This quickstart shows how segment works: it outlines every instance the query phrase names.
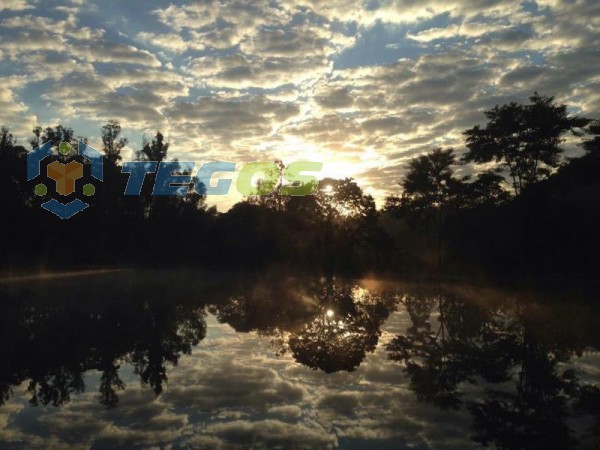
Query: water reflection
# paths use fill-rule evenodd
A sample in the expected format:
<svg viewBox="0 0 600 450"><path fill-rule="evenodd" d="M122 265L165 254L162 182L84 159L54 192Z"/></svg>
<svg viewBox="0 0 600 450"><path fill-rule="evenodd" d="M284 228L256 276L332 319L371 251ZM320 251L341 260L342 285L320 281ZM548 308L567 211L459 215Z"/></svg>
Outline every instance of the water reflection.
<svg viewBox="0 0 600 450"><path fill-rule="evenodd" d="M271 336L274 351L281 355L290 352L296 361L313 369L319 369L327 373L342 371L352 371L359 367L367 353L373 352L377 344L383 322L395 308L395 298L391 295L373 294L354 283L329 277L295 289L290 289L291 280L287 280L284 287L277 282L272 290L261 287L248 296L242 294L233 296L223 305L214 310L220 322L227 323L239 331L259 330L262 334Z"/></svg>
<svg viewBox="0 0 600 450"><path fill-rule="evenodd" d="M4 343L0 348L0 401L8 400L12 392L11 387L28 382L27 391L31 405L51 405L58 406L68 402L72 395L84 392L83 373L96 369L101 372L99 400L104 405L115 405L118 401L118 392L126 387L119 375L120 363L131 364L142 383L151 386L156 394L160 394L167 379L166 364L176 365L181 355L186 354L203 339L206 333L204 306L185 303L173 302L169 296L162 297L160 291L149 291L134 287L122 286L118 293L95 284L90 290L66 285L64 289L45 291L26 289L2 293L0 299L0 341Z"/></svg>
<svg viewBox="0 0 600 450"><path fill-rule="evenodd" d="M396 388L408 389L423 407L469 418L471 426L460 429L460 436L472 439L472 443L509 449L594 447L600 440L600 391L596 385L600 367L595 361L586 366L576 363L581 356L591 357L599 346L598 317L588 303L555 303L549 299L533 299L490 290L449 286L422 286L325 278L308 280L274 274L256 279L222 277L202 279L194 274L126 274L95 277L85 281L57 281L2 289L0 303L0 403L8 403L24 394L29 404L61 406L85 394L87 375L98 371L96 402L119 414L122 397L137 383L147 387L159 398L180 400L195 390L219 400L186 416L185 423L221 420L221 430L227 416L264 418L267 410L279 415L286 411L298 420L311 415L302 426L314 433L316 424L312 408L335 411L328 431L334 438L324 440L329 447L359 445L381 448L384 441L409 443L407 413L378 397ZM243 357L242 350L229 352L223 373L209 374L200 370L201 359L194 363L197 378L178 375L170 386L169 379L179 363L194 354L219 362L218 351L203 347L209 318L236 331L241 340L259 339L268 342L268 351L283 363L264 370L245 366L248 389L264 389L262 396L245 391L243 375L233 373ZM242 410L250 408L251 398L283 403L234 414L235 399L222 400L233 389ZM327 396L309 401L309 392L317 383L327 387ZM430 433L442 436L446 431L441 420L433 419L427 425ZM292 371L285 361L311 369L292 379L282 371ZM367 416L352 424L347 417L360 405ZM366 433L357 431L361 421L386 431ZM440 440L434 447L444 448L450 440ZM187 399L197 409L202 401ZM362 396L355 396L356 386L361 386ZM282 446L294 447L283 437ZM339 434L344 425L352 430ZM335 375L337 387L328 380ZM199 388L211 380L210 388ZM372 375L385 369L387 374Z"/></svg>
<svg viewBox="0 0 600 450"><path fill-rule="evenodd" d="M391 359L401 362L410 379L410 387L420 400L445 408L458 408L463 402L462 398L470 391L466 403L473 416L476 433L473 440L485 445L492 443L499 448L570 448L576 443L568 422L579 417L596 414L596 420L600 419L600 392L597 387L581 383L576 371L565 363L597 344L591 337L598 333L592 328L585 328L589 321L580 316L575 324L567 322L564 316L549 316L533 304L515 302L496 305L469 302L450 292L439 291L431 296L407 295L403 302L410 316L412 324L405 334L395 337L387 346ZM468 389L465 384L484 385L479 390ZM570 326L579 327L574 335L568 332ZM588 432L597 433L592 427Z"/></svg>

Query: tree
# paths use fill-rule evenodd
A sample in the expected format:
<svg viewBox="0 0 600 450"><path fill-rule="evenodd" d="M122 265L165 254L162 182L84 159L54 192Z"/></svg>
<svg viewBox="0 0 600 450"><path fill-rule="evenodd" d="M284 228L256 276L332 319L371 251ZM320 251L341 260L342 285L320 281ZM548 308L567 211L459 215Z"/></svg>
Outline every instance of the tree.
<svg viewBox="0 0 600 450"><path fill-rule="evenodd" d="M381 325L387 319L394 308L395 301L393 297L363 292L357 295L357 286L352 283L329 278L324 283L321 293L315 299L318 305L313 318L298 329L291 333L285 344L277 352L283 355L288 349L296 361L314 370L321 370L328 374L343 371L352 372L360 366L367 354L375 351L381 332Z"/></svg>
<svg viewBox="0 0 600 450"><path fill-rule="evenodd" d="M10 130L5 127L0 127L0 156L4 159L20 159L26 155L26 151L21 145L17 145L17 141L14 137Z"/></svg>
<svg viewBox="0 0 600 450"><path fill-rule="evenodd" d="M119 122L111 120L101 128L102 135L103 149L105 153L106 160L113 165L117 165L120 160L122 159L121 154L122 149L128 144L128 139L120 137L121 133L121 127Z"/></svg>
<svg viewBox="0 0 600 450"><path fill-rule="evenodd" d="M247 200L249 203L260 206L267 209L278 211L283 211L285 210L290 197L289 196L281 195L281 189L283 185L285 166L281 160L275 160L274 163L275 167L272 173L268 173L266 178L258 180L257 185L257 195L250 195Z"/></svg>
<svg viewBox="0 0 600 450"><path fill-rule="evenodd" d="M30 195L27 188L24 169L26 154L26 149L17 144L16 140L7 128L1 126L0 131L0 201L7 213L1 229L0 252L4 257L4 263L12 264L13 253L22 254L23 250L19 243L19 238L26 238L28 234L23 223L27 221L27 200Z"/></svg>
<svg viewBox="0 0 600 450"><path fill-rule="evenodd" d="M374 199L371 195L365 194L362 189L353 179L349 178L338 180L328 178L321 180L314 196L315 204L319 219L319 235L320 247L323 254L322 261L328 271L341 269L345 270L352 269L352 264L375 259L370 251L381 245L383 241L382 231L379 227L377 221L378 216Z"/></svg>
<svg viewBox="0 0 600 450"><path fill-rule="evenodd" d="M412 218L422 223L430 223L434 226L437 239L438 267L441 270L442 260L442 250L443 230L449 212L460 205L460 198L464 185L463 180L455 178L452 165L456 164L454 150L437 148L427 155L422 155L410 161L408 165L408 171L400 183L403 189L402 197L400 202L402 207L409 212ZM387 204L393 204L390 199Z"/></svg>
<svg viewBox="0 0 600 450"><path fill-rule="evenodd" d="M585 130L587 134L591 135L594 137L584 139L581 145L585 151L591 154L596 154L600 155L600 120L594 120L587 126Z"/></svg>
<svg viewBox="0 0 600 450"><path fill-rule="evenodd" d="M455 200L458 194L461 181L455 178L451 166L456 164L454 150L437 148L427 155L420 156L410 161L408 165L408 171L400 184L403 189L403 199L405 204L410 204L413 208L421 210L435 210L439 212Z"/></svg>
<svg viewBox="0 0 600 450"><path fill-rule="evenodd" d="M44 130L38 126L33 129L34 136L30 141L31 148L34 149L38 147L45 142L52 141L52 147L58 147L63 142L73 143L74 137L74 133L73 129L59 124L55 128L49 127Z"/></svg>
<svg viewBox="0 0 600 450"><path fill-rule="evenodd" d="M364 193L361 187L351 178L347 178L340 180L326 178L321 181L315 195L318 206L324 216L338 223L351 219L358 220L368 220L376 217L376 207L373 197Z"/></svg>
<svg viewBox="0 0 600 450"><path fill-rule="evenodd" d="M509 192L502 187L505 178L493 171L486 171L479 174L475 180L465 185L463 196L463 206L473 207L486 205L487 206L497 206L507 202L510 198Z"/></svg>
<svg viewBox="0 0 600 450"><path fill-rule="evenodd" d="M155 137L150 140L144 137L143 144L143 148L137 154L139 160L154 161L161 162L166 158L169 146L169 143L164 141L164 137L161 132L157 132Z"/></svg>
<svg viewBox="0 0 600 450"><path fill-rule="evenodd" d="M164 136L159 130L154 137L150 139L144 136L143 141L142 149L136 152L136 159L139 161L155 161L160 163L166 158L169 146L169 143L164 141ZM151 215L153 209L157 209L157 204L161 204L165 205L171 202L169 198L162 198L158 199L152 195L154 184L156 177L156 173L149 174L145 177L141 192L141 204L144 211L143 215L147 217Z"/></svg>
<svg viewBox="0 0 600 450"><path fill-rule="evenodd" d="M558 167L563 150L559 145L565 140L561 137L569 132L578 135L578 130L590 123L588 119L568 115L566 105L554 103L554 97L541 96L537 92L530 98L531 104L524 105L513 102L502 106L497 105L492 109L485 112L488 122L484 129L478 125L464 132L467 146L469 150L463 158L463 162L488 163L493 161L503 164L508 170L515 194L519 195L523 188L549 175L552 169Z"/></svg>

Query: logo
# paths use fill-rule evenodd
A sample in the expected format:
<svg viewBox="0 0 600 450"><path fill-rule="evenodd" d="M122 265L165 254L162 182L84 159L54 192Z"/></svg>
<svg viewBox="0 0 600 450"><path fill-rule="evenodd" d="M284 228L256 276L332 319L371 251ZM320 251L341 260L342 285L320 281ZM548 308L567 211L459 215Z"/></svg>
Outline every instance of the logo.
<svg viewBox="0 0 600 450"><path fill-rule="evenodd" d="M35 185L34 190L35 195L42 197L50 195L51 199L43 203L42 207L64 220L68 219L88 208L89 204L78 198L77 185L81 186L81 194L86 197L90 197L95 194L96 188L91 182L84 183L86 165L90 166L89 177L101 182L103 181L103 158L101 153L79 140L78 149L74 152L70 144L64 141L60 144L58 150L59 156L53 154L51 140L27 154L27 181L40 178L40 182ZM49 185L54 188L51 192Z"/></svg>
<svg viewBox="0 0 600 450"><path fill-rule="evenodd" d="M125 196L139 196L147 175L154 175L153 196L182 196L190 192L190 186L197 194L209 196L219 196L228 195L233 180L229 178L221 178L215 179L215 174L232 174L236 169L236 164L232 162L217 161L200 164L194 176L192 174L198 165L193 161L181 162L177 161L167 162L147 161L128 161L123 164L122 173L129 173L129 180L124 193ZM322 162L303 161L293 162L286 166L281 166L271 161L248 162L242 166L235 184L238 192L245 196L257 195L262 196L272 194L280 183L281 185L276 194L284 196L304 196L313 194L316 190L318 185L318 180L315 176L303 174L306 172L319 172L323 166ZM257 175L262 175L260 186L253 182Z"/></svg>
<svg viewBox="0 0 600 450"><path fill-rule="evenodd" d="M72 217L91 206L80 198L93 196L97 189L91 181L103 182L103 155L79 139L77 151L73 151L70 143L62 142L58 148L58 153L52 152L52 141L48 141L28 154L27 159L27 181L37 180L33 191L38 197L51 197L40 206L64 220ZM215 177L216 174L233 174L236 170L236 163L217 161L204 163L197 166L195 162L161 161L125 161L121 168L121 173L130 174L123 196L140 196L146 178L151 178L148 182L153 184L152 196L183 196L193 192L207 196L227 195L231 187L233 179L229 178ZM285 166L281 163L263 161L246 163L242 166L235 184L238 192L245 196L265 195L300 196L312 195L318 189L318 178L304 172L320 172L323 166L323 162L303 161L293 162ZM260 173L261 178L254 181Z"/></svg>

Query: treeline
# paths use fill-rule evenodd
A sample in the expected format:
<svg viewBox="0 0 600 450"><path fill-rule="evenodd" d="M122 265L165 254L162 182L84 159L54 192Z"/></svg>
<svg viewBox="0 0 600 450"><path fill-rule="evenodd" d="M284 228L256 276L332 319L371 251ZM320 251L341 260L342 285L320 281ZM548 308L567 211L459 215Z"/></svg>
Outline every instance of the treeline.
<svg viewBox="0 0 600 450"><path fill-rule="evenodd" d="M60 220L40 207L51 197L34 195L34 186L42 182L54 186L44 174L49 161L66 159L58 154L44 161L40 177L26 182L26 148L20 145L5 127L0 131L0 194L5 213L2 234L2 266L12 268L47 268L139 264L155 266L191 265L215 268L261 269L273 264L303 271L342 272L386 271L409 274L430 273L460 274L469 273L522 276L549 273L591 273L598 264L600 247L596 229L600 215L600 122L569 115L565 105L556 104L553 98L535 94L526 105L511 103L486 111L487 124L464 131L468 150L459 160L453 149L438 149L410 161L397 196L389 197L381 212L353 179L321 180L314 195L301 197L278 196L283 181L269 187L270 194L250 196L223 214L206 205L206 197L194 191L192 184L186 196L151 196L155 175L147 174L140 196L123 196L129 175L121 172L122 152L127 143L117 122L111 121L101 128L104 155L104 183L97 183L95 196L83 199L93 207L66 221ZM62 141L77 145L73 129L59 125L53 128L35 128L29 146L33 149L50 139L56 148ZM160 132L145 141L134 157L142 162L169 160L169 144ZM570 134L586 152L581 158L564 159L562 144ZM477 177L456 174L463 173L476 166Z"/></svg>
<svg viewBox="0 0 600 450"><path fill-rule="evenodd" d="M568 115L567 105L556 104L553 97L540 96L536 93L527 105L512 103L496 107L484 113L489 121L484 127L476 126L464 132L467 150L460 160L452 149L438 149L412 160L401 183L402 195L388 198L384 209L388 217L386 229L394 236L401 255L401 267L412 263L426 271L434 267L446 274L479 274L501 278L509 276L516 280L563 274L594 278L600 264L600 242L598 228L600 217L600 121ZM568 139L584 151L581 157L565 159L562 144ZM476 168L477 176L457 174Z"/></svg>
<svg viewBox="0 0 600 450"><path fill-rule="evenodd" d="M391 242L378 224L378 214L373 198L365 194L353 180L322 180L315 195L299 197L277 195L283 183L272 186L273 193L265 196L250 196L223 214L207 206L205 196L197 193L192 184L185 196L152 196L155 174L146 175L140 196L123 196L130 174L121 172L122 150L127 145L118 122L108 122L102 129L102 149L105 154L103 183L97 183L94 197L80 197L92 207L68 220L62 220L42 209L41 204L50 199L50 193L41 197L34 194L34 187L41 183L53 188L54 182L45 176L47 164L54 160L66 161L64 157L57 154L42 161L41 176L26 182L26 149L19 145L6 128L1 131L0 157L1 161L2 199L8 217L3 223L2 262L5 267L24 268L59 268L105 265L123 265L140 264L154 266L191 265L222 269L236 268L249 269L262 268L270 264L288 265L298 270L339 271L356 271L369 267L384 267L380 255L389 251ZM51 140L56 148L62 142L71 142L75 149L77 139L72 129L60 125L53 128L36 128L29 146L33 149ZM163 161L169 158L169 144L160 132L145 141L135 156L138 161ZM62 201L67 203L76 197L89 177L76 181L76 192ZM83 170L89 175L89 166Z"/></svg>

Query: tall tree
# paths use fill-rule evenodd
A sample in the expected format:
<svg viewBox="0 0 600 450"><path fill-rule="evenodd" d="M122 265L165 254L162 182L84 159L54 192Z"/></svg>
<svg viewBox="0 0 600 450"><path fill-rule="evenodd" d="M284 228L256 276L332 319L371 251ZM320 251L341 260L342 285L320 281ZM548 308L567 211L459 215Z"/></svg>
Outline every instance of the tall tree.
<svg viewBox="0 0 600 450"><path fill-rule="evenodd" d="M24 165L27 152L24 147L18 145L16 140L7 128L1 126L0 131L0 200L6 211L10 212L10 216L14 217L23 212L24 202L26 195L26 185ZM15 225L7 220L5 224L6 230L10 230ZM3 232L3 237L8 241L9 235Z"/></svg>
<svg viewBox="0 0 600 450"><path fill-rule="evenodd" d="M374 199L371 195L365 194L361 187L351 177L339 180L326 178L320 182L314 197L316 210L320 218L318 226L320 230L319 237L326 270L342 268L354 262L361 262L374 259L370 251L381 243L382 238L377 221L378 216Z"/></svg>
<svg viewBox="0 0 600 450"><path fill-rule="evenodd" d="M408 171L400 184L403 189L404 204L410 204L411 208L422 210L441 210L450 204L456 197L459 191L460 181L454 175L452 165L456 164L456 159L453 148L445 150L438 148L426 155L422 155L410 161L408 165Z"/></svg>
<svg viewBox="0 0 600 450"><path fill-rule="evenodd" d="M409 211L413 217L422 223L428 223L434 226L437 239L438 266L441 270L442 262L442 249L443 231L448 214L453 208L458 207L461 195L464 188L463 180L456 178L452 166L457 163L453 149L446 149L438 148L426 155L422 155L411 160L408 165L408 171L400 183L403 189L402 198L400 202L402 207Z"/></svg>
<svg viewBox="0 0 600 450"><path fill-rule="evenodd" d="M136 158L140 161L155 161L160 163L166 158L169 146L169 143L164 141L164 136L159 130L154 137L150 139L144 136L142 149L136 152ZM156 213L158 209L169 204L171 199L165 198L158 199L152 195L156 174L148 174L144 180L141 193L141 204L143 207L145 216L149 216L152 209Z"/></svg>
<svg viewBox="0 0 600 450"><path fill-rule="evenodd" d="M0 156L13 159L16 158L21 158L26 155L26 151L21 145L17 145L17 141L14 137L10 130L3 126L0 129Z"/></svg>
<svg viewBox="0 0 600 450"><path fill-rule="evenodd" d="M355 220L360 221L369 220L376 217L376 208L374 200L372 196L364 193L361 187L351 178L347 178L339 180L327 178L321 181L315 195L318 206L323 215L337 223L343 222L347 220Z"/></svg>
<svg viewBox="0 0 600 450"><path fill-rule="evenodd" d="M469 150L462 160L466 162L487 163L494 161L503 165L507 168L512 181L513 188L516 195L520 194L523 188L550 174L552 169L558 167L563 150L560 145L564 141L563 136L569 132L578 135L581 128L589 123L588 119L570 116L567 112L567 106L563 104L556 104L553 97L541 96L536 92L530 99L530 104L524 105L513 102L502 106L497 105L492 109L485 112L488 122L483 129L478 125L464 132L467 146Z"/></svg>
<svg viewBox="0 0 600 450"><path fill-rule="evenodd" d="M121 137L121 127L118 121L111 120L104 125L101 131L102 135L103 149L105 153L106 160L113 165L117 165L122 159L121 154L122 149L127 145L128 141L127 139Z"/></svg>

